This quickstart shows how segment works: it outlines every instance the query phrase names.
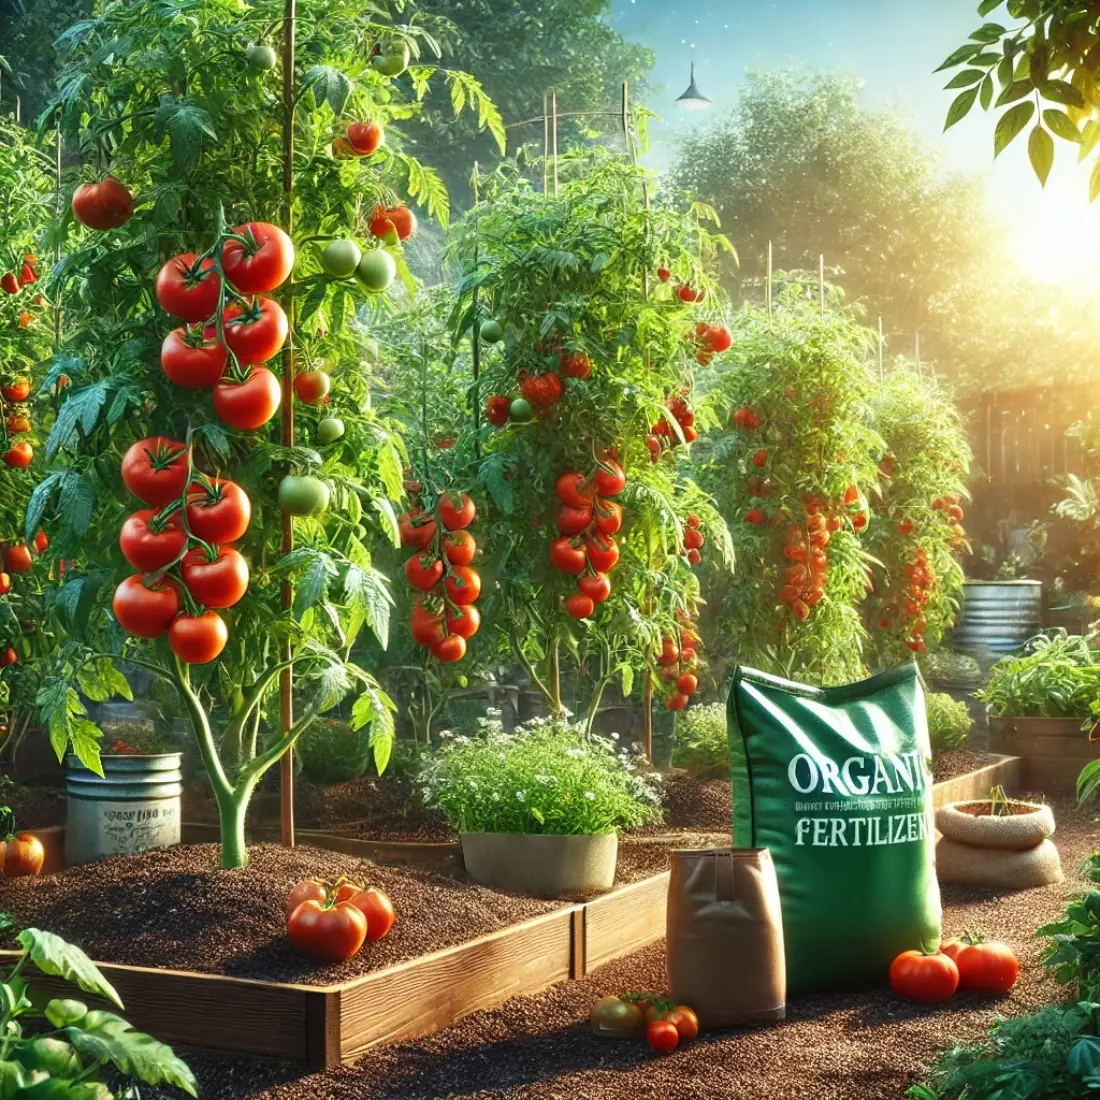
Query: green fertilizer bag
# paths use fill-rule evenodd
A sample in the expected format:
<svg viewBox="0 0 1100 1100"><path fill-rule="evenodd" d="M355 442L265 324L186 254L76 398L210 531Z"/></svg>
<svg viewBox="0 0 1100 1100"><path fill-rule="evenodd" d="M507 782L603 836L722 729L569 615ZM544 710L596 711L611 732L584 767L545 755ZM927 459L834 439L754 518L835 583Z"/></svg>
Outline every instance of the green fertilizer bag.
<svg viewBox="0 0 1100 1100"><path fill-rule="evenodd" d="M783 920L788 993L795 995L849 985L885 982L892 959L901 951L922 946L935 947L941 934L941 908L935 869L929 745L923 692L915 664L906 665L854 684L821 689L793 683L744 667L735 672L727 702L728 730L733 762L734 847L770 849L778 880Z"/></svg>

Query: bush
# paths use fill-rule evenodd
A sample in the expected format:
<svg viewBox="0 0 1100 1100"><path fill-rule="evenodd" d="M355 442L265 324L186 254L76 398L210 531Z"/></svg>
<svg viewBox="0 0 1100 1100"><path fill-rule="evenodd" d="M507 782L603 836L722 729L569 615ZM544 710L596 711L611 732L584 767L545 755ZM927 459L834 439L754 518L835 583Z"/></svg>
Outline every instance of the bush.
<svg viewBox="0 0 1100 1100"><path fill-rule="evenodd" d="M331 785L359 778L366 773L371 757L368 736L362 735L345 722L335 719L320 722L298 742L297 754L303 774L310 782L321 785Z"/></svg>
<svg viewBox="0 0 1100 1100"><path fill-rule="evenodd" d="M661 821L659 794L654 781L641 774L628 754L610 738L585 739L582 726L554 719L535 719L518 727L512 734L507 734L492 710L487 718L479 719L479 731L474 737L444 735L444 745L421 770L424 803L439 808L453 828L461 832L593 835Z"/></svg>
<svg viewBox="0 0 1100 1100"><path fill-rule="evenodd" d="M719 702L704 706L693 707L679 714L676 727L672 764L687 771L695 777L730 777L731 761L728 744L725 706Z"/></svg>
<svg viewBox="0 0 1100 1100"><path fill-rule="evenodd" d="M972 721L965 703L956 701L947 693L928 693L926 700L926 707L929 738L933 756L960 746L967 740L972 726Z"/></svg>
<svg viewBox="0 0 1100 1100"><path fill-rule="evenodd" d="M1028 717L1072 717L1084 720L1094 713L1100 713L1100 655L1091 645L1091 637L1069 636L1064 630L1039 635L1029 641L1020 655L1003 658L994 665L987 686L975 694L994 716Z"/></svg>

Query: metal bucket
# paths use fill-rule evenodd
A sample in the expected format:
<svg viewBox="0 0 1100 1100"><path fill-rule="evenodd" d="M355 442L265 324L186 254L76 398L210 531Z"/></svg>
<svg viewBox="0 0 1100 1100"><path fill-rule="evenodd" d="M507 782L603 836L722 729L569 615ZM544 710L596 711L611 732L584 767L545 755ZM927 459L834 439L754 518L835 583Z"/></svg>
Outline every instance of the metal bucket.
<svg viewBox="0 0 1100 1100"><path fill-rule="evenodd" d="M67 864L81 863L115 854L127 854L181 843L181 797L182 791L181 752L149 755L121 754L101 757L104 773L102 778L85 768L74 755L66 758L67 816L65 851Z"/></svg>
<svg viewBox="0 0 1100 1100"><path fill-rule="evenodd" d="M954 634L955 645L960 650L977 655L984 653L1000 655L1015 650L1042 628L1042 582L1033 579L1001 582L966 581L964 602Z"/></svg>

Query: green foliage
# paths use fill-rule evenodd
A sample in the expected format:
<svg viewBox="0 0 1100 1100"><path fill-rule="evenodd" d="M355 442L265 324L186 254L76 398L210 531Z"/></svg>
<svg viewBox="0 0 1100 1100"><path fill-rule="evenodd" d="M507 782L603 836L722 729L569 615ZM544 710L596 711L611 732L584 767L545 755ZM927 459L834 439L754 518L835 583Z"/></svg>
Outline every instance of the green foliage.
<svg viewBox="0 0 1100 1100"><path fill-rule="evenodd" d="M700 706L693 706L677 715L672 760L672 766L685 769L694 776L724 778L730 775L731 762L727 737L726 711L723 703L713 703Z"/></svg>
<svg viewBox="0 0 1100 1100"><path fill-rule="evenodd" d="M309 736L301 741L296 758L306 779L315 784L331 785L359 778L367 771L371 758L369 743L360 731L355 730L347 723L338 719L325 719L315 725Z"/></svg>
<svg viewBox="0 0 1100 1100"><path fill-rule="evenodd" d="M169 1047L146 1034L134 1030L123 1018L111 1011L89 1009L81 1000L53 998L21 974L28 960L43 974L61 978L121 1008L123 1004L111 985L81 950L48 932L27 928L16 937L23 952L0 985L0 1023L5 1037L0 1045L0 1089L5 1097L65 1097L74 1100L114 1100L116 1093L103 1082L103 1070L110 1065L123 1077L154 1085L172 1085L191 1096L198 1096L197 1083L189 1068ZM40 1035L44 1024L53 1026L47 1035Z"/></svg>
<svg viewBox="0 0 1100 1100"><path fill-rule="evenodd" d="M1073 717L1084 721L1100 713L1100 656L1091 643L1091 637L1071 636L1062 630L1048 632L1031 639L1019 654L1003 658L994 665L987 685L975 695L989 708L991 715L1014 717Z"/></svg>
<svg viewBox="0 0 1100 1100"><path fill-rule="evenodd" d="M973 724L965 702L955 700L946 693L929 692L926 697L926 706L929 737L933 756L961 746L966 742Z"/></svg>
<svg viewBox="0 0 1100 1100"><path fill-rule="evenodd" d="M582 727L548 719L534 719L507 735L497 719L481 719L476 735L450 737L420 773L426 804L438 807L457 831L591 835L658 822L661 816L659 795L652 781L638 771L624 749L605 738L585 739Z"/></svg>

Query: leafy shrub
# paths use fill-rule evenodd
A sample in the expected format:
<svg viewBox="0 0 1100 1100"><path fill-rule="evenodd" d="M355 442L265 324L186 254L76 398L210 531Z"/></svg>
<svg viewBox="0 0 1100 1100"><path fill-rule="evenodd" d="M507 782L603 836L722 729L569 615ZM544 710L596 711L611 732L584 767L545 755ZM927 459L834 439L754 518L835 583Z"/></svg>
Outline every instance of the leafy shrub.
<svg viewBox="0 0 1100 1100"><path fill-rule="evenodd" d="M725 706L719 702L707 705L692 707L678 716L672 762L675 767L683 768L693 775L699 777L729 777L731 762L728 743Z"/></svg>
<svg viewBox="0 0 1100 1100"><path fill-rule="evenodd" d="M122 1008L118 994L82 951L49 932L26 928L17 938L23 952L0 986L4 1039L0 1061L0 1093L5 1097L71 1097L75 1100L114 1100L116 1094L105 1085L102 1071L108 1064L124 1077L137 1079L151 1085L171 1084L196 1097L198 1086L190 1070L168 1046L134 1029L121 1017L110 1011L89 1010L83 1002L73 999L50 999L43 990L29 989L22 973L29 959L43 974L64 978L86 992L105 999ZM25 1034L22 1021L32 1023L31 1034ZM52 1028L47 1036L39 1033L46 1027Z"/></svg>
<svg viewBox="0 0 1100 1100"><path fill-rule="evenodd" d="M582 726L554 719L533 719L507 734L492 710L489 717L479 720L479 732L473 736L446 736L444 746L428 761L420 775L425 803L439 808L455 830L470 832L591 835L658 822L661 818L657 785L638 771L631 757L610 738L585 739Z"/></svg>
<svg viewBox="0 0 1100 1100"><path fill-rule="evenodd" d="M1068 635L1064 630L1039 635L1029 641L1020 655L1003 658L994 665L987 686L976 694L994 716L1076 717L1083 720L1100 710L1100 654L1090 646L1090 637Z"/></svg>
<svg viewBox="0 0 1100 1100"><path fill-rule="evenodd" d="M335 719L319 722L298 742L298 757L304 775L310 782L321 785L331 785L359 778L367 771L371 757L368 731L357 731L348 723Z"/></svg>
<svg viewBox="0 0 1100 1100"><path fill-rule="evenodd" d="M964 744L973 724L965 703L956 701L947 693L928 693L926 700L926 707L929 737L933 756Z"/></svg>

